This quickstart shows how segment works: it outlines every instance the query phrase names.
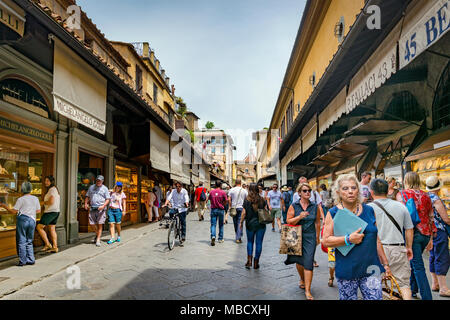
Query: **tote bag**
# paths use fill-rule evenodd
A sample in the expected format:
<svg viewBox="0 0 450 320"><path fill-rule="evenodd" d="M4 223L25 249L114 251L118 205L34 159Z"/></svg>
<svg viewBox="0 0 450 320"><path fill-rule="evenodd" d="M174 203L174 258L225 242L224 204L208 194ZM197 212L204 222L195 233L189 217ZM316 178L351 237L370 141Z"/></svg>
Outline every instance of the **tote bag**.
<svg viewBox="0 0 450 320"><path fill-rule="evenodd" d="M258 215L259 223L264 224L271 224L274 220L270 213L267 209L258 209Z"/></svg>
<svg viewBox="0 0 450 320"><path fill-rule="evenodd" d="M280 247L279 253L282 254L302 256L302 225L295 226L289 225L283 225L282 228Z"/></svg>

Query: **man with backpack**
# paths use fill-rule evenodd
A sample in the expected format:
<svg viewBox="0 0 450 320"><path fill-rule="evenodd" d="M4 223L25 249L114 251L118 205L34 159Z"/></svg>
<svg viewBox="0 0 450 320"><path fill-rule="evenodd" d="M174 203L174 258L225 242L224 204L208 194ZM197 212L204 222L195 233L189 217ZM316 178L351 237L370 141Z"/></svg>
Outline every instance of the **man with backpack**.
<svg viewBox="0 0 450 320"><path fill-rule="evenodd" d="M387 198L389 184L384 179L374 179L370 185L370 191L373 202L367 204L374 209L378 231L378 236L381 242L388 261L390 270L398 283L404 300L412 300L412 295L410 285L410 278L411 272L410 261L413 257L412 245L414 234L414 226L408 210L403 204L397 201ZM402 231L405 230L405 239Z"/></svg>
<svg viewBox="0 0 450 320"><path fill-rule="evenodd" d="M204 219L204 212L206 208L207 192L206 188L203 187L203 182L200 182L199 186L195 191L195 204L197 207L199 219L199 221L203 221Z"/></svg>

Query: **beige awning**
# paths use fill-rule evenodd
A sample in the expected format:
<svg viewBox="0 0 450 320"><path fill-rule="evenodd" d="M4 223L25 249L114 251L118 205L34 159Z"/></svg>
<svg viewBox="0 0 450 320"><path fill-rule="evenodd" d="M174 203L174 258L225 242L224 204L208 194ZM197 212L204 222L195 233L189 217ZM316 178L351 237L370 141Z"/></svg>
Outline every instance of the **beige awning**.
<svg viewBox="0 0 450 320"><path fill-rule="evenodd" d="M169 136L160 128L153 122L150 122L150 156L151 166L156 169L169 173L171 172L170 168L170 164L169 157L170 149Z"/></svg>
<svg viewBox="0 0 450 320"><path fill-rule="evenodd" d="M397 61L397 42L399 38L401 30L401 21L389 34L376 51L371 56L351 80L346 101L346 113L348 114L367 99L393 75L396 73Z"/></svg>
<svg viewBox="0 0 450 320"><path fill-rule="evenodd" d="M302 131L302 145L303 153L305 153L309 148L313 146L313 145L316 141L317 137L317 123L315 115L311 120L304 128Z"/></svg>
<svg viewBox="0 0 450 320"><path fill-rule="evenodd" d="M170 141L170 175L171 179L181 182L185 184L190 184L190 169L191 155L189 146L184 142Z"/></svg>
<svg viewBox="0 0 450 320"><path fill-rule="evenodd" d="M343 115L346 111L346 86L341 91L323 111L319 115L319 136L321 135Z"/></svg>
<svg viewBox="0 0 450 320"><path fill-rule="evenodd" d="M98 72L58 39L54 40L54 62L53 85L54 107L55 111L66 117L79 123L99 133L104 134L106 129L106 108L107 80L101 76Z"/></svg>

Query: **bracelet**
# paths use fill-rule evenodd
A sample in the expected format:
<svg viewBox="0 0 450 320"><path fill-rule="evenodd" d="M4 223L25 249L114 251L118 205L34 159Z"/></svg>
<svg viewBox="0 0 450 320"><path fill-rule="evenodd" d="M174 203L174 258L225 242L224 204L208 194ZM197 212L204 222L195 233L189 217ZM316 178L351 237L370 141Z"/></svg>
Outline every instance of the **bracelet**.
<svg viewBox="0 0 450 320"><path fill-rule="evenodd" d="M351 244L349 241L349 235L348 234L344 236L346 237L344 238L346 246L350 246Z"/></svg>

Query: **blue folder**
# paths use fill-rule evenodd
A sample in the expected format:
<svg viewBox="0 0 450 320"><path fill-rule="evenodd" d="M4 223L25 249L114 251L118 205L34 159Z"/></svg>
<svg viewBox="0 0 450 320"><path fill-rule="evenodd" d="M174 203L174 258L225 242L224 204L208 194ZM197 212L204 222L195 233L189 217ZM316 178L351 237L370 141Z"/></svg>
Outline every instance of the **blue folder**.
<svg viewBox="0 0 450 320"><path fill-rule="evenodd" d="M346 234L350 234L354 232L360 228L362 228L361 233L364 232L368 224L363 220L347 209L339 209L335 215L333 220L334 226L334 236L345 236ZM345 256L352 250L355 244L351 244L350 246L345 246L337 247L341 254Z"/></svg>

